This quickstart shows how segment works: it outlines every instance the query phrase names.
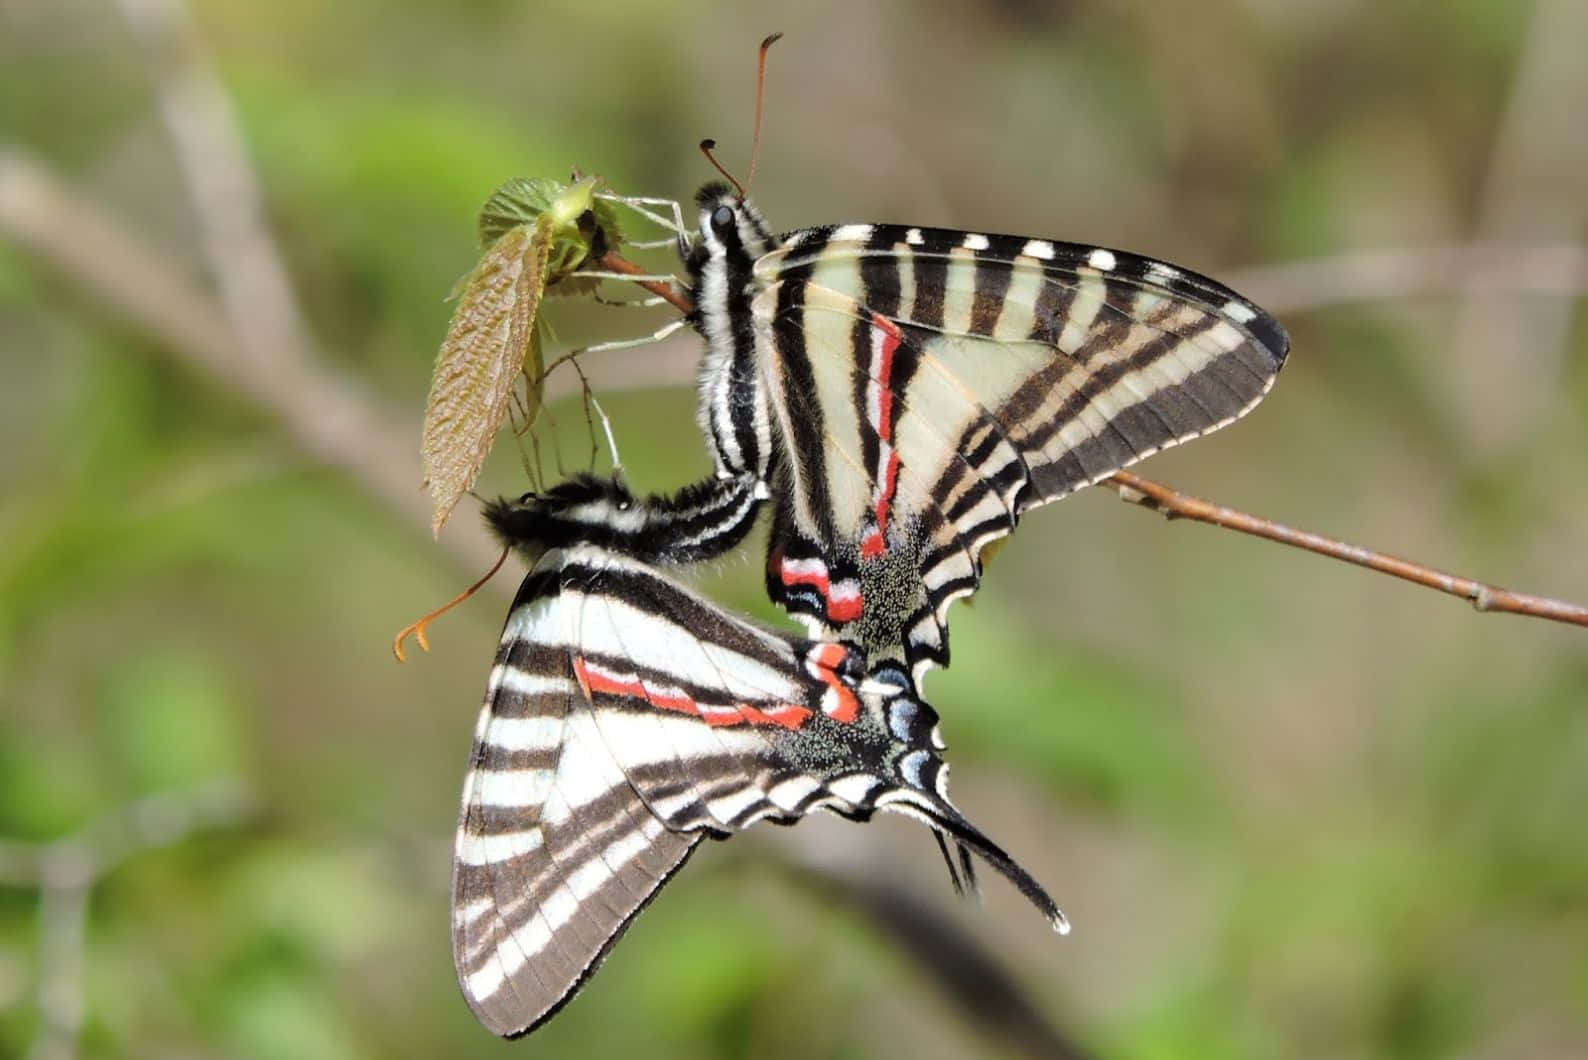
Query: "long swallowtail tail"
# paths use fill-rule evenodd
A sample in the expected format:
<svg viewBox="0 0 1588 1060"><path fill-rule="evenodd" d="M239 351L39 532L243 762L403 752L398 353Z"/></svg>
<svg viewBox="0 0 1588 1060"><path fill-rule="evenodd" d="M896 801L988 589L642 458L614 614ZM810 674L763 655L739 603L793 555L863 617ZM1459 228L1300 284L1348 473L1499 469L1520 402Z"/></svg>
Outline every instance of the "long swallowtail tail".
<svg viewBox="0 0 1588 1060"><path fill-rule="evenodd" d="M1012 531L1022 515L1168 447L1214 431L1250 411L1270 389L1288 353L1289 339L1277 321L1234 291L1185 269L1121 251L1022 237L878 224L825 225L774 237L754 205L724 185L711 183L698 192L699 234L687 261L695 307L692 320L706 341L697 408L718 479L629 511L627 524L652 536L678 522L669 504L692 505L707 492L743 491L746 505L768 495L774 508L766 571L768 593L819 637L858 642L871 660L903 664L917 685L927 666L948 663L947 608L979 585L983 549ZM731 523L734 533L690 542L698 555L737 545L744 530Z"/></svg>
<svg viewBox="0 0 1588 1060"><path fill-rule="evenodd" d="M537 557L509 613L474 740L456 840L452 893L454 957L462 990L481 1023L502 1036L526 1033L554 1014L590 976L623 931L704 837L723 838L763 819L789 824L819 808L862 821L879 809L897 810L927 823L944 847L956 843L967 879L973 851L1012 881L1060 931L1064 917L1040 885L950 805L936 714L912 694L902 669L886 665L868 672L856 647L768 631L719 608L653 567L648 559L694 559L685 541L713 539L747 525L734 498L754 494L750 484L669 498L671 521L642 533L630 520L637 508L619 484L584 476L537 497L491 504L486 516L501 537Z"/></svg>

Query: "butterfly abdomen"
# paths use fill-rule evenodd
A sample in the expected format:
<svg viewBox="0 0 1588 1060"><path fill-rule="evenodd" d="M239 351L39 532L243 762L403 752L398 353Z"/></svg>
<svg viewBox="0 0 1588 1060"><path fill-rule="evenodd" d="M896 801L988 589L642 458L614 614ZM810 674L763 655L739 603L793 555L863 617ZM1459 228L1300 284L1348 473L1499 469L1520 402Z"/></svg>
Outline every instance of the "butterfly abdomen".
<svg viewBox="0 0 1588 1060"><path fill-rule="evenodd" d="M597 545L650 563L689 563L716 557L737 546L749 532L767 494L766 484L753 474L708 479L685 487L673 494L636 498L619 478L580 474L543 494L526 494L516 499L501 498L486 504L485 520L500 541L524 553L532 562L545 550L583 543Z"/></svg>

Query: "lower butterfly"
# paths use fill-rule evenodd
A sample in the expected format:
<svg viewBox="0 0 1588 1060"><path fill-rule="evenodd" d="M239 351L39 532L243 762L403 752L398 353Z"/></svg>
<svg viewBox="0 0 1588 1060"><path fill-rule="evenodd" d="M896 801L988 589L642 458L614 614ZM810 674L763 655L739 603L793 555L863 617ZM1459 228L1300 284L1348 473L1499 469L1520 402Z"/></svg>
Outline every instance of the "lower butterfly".
<svg viewBox="0 0 1588 1060"><path fill-rule="evenodd" d="M860 821L885 808L913 816L932 829L944 851L958 846L960 867L948 858L954 884L973 886L972 852L1007 877L1061 933L1068 923L1042 886L950 804L936 713L910 693L906 673L888 665L869 671L855 646L773 632L723 610L654 567L652 561L690 558L675 549L693 535L706 539L749 521L721 501L744 490L671 499L677 522L650 535L621 535L629 549L603 543L601 527L620 526L636 505L619 483L584 476L547 492L489 505L486 517L499 536L534 559L509 613L475 736L456 840L452 893L454 957L462 991L481 1023L500 1036L524 1035L556 1013L594 972L626 927L704 838L725 838L762 819L789 824L819 809ZM647 552L646 539L666 546Z"/></svg>

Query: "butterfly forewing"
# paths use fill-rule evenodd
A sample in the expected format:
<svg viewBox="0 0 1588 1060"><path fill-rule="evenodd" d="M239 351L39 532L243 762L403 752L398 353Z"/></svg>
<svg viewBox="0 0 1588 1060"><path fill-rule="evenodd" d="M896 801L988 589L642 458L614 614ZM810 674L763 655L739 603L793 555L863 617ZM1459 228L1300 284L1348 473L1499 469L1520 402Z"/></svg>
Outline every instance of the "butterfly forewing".
<svg viewBox="0 0 1588 1060"><path fill-rule="evenodd" d="M856 636L874 657L902 655L918 678L926 665L947 660L946 606L977 587L980 550L1012 529L1019 515L1168 447L1215 430L1249 411L1271 387L1288 349L1288 339L1272 319L1226 287L1176 267L1118 251L1030 239L882 225L850 225L796 232L755 264L754 318L761 371L775 407L787 462L771 546L767 584L774 598L827 635Z"/></svg>

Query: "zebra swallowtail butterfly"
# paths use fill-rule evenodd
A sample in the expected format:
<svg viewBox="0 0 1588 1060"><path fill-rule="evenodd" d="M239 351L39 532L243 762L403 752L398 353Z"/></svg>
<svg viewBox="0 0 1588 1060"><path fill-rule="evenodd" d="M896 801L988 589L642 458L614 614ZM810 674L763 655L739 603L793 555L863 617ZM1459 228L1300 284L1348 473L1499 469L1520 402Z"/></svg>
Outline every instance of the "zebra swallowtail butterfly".
<svg viewBox="0 0 1588 1060"><path fill-rule="evenodd" d="M1120 251L1022 237L878 224L825 225L775 237L751 202L723 184L708 184L698 193L699 234L687 258L696 327L706 340L697 411L718 478L626 513L625 526L651 536L679 523L667 507L742 490L745 506L770 496L774 511L766 568L767 590L817 637L858 642L870 660L899 662L917 685L927 666L948 663L947 611L952 601L976 590L985 546L1011 532L1025 511L1069 494L1164 448L1214 431L1250 411L1272 386L1290 347L1284 329L1260 308L1216 282L1176 266ZM702 556L737 545L744 529L730 520L720 541L695 536L689 550Z"/></svg>
<svg viewBox="0 0 1588 1060"><path fill-rule="evenodd" d="M961 871L948 859L956 887L970 883L971 851L1009 878L1061 932L1067 922L1042 887L950 805L936 714L913 695L903 670L887 664L867 672L861 651L841 642L811 640L763 629L716 606L653 567L648 559L693 559L689 540L717 541L748 527L740 501L755 494L753 480L681 495L647 510L648 531L633 524L637 506L618 482L585 476L545 495L489 505L486 516L501 537L537 557L510 610L474 738L456 841L452 890L454 957L462 990L481 1023L502 1036L525 1034L555 1013L591 975L625 928L705 837L723 838L763 819L789 824L819 808L861 821L883 808L911 815L959 848ZM671 515L665 526L654 521L663 506Z"/></svg>

